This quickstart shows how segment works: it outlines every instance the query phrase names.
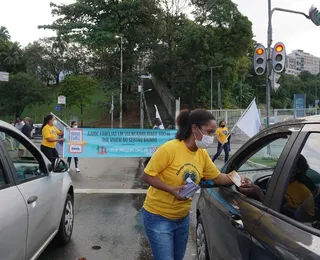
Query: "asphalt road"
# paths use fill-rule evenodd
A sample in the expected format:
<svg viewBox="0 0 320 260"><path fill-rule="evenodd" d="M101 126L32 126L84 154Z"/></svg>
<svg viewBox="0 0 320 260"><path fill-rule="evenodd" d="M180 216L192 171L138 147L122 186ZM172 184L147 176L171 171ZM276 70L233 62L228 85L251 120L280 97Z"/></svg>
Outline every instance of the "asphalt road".
<svg viewBox="0 0 320 260"><path fill-rule="evenodd" d="M150 247L144 234L140 212L146 194L129 194L139 191L145 191L148 186L139 179L142 169L139 159L81 159L82 173L77 173L71 170L70 174L73 180L77 193L75 197L75 220L72 241L66 247L57 247L53 242L42 254L38 260L75 260L83 257L87 260L113 260L117 259L132 260L149 260L153 259ZM192 206L191 215L191 221L189 241L186 253L185 260L196 260L195 235L195 227L196 223L195 212L195 208L198 195L196 195ZM221 166L221 162L217 161L218 166ZM101 249L93 249L96 246Z"/></svg>

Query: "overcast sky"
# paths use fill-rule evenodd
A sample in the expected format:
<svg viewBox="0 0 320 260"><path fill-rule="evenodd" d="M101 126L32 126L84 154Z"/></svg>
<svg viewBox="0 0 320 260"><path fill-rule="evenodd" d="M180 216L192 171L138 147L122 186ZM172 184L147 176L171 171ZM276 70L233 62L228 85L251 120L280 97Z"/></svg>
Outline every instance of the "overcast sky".
<svg viewBox="0 0 320 260"><path fill-rule="evenodd" d="M50 24L53 20L49 4L52 1L56 3L63 3L67 4L73 2L74 0L1 0L0 17L0 24L7 27L14 41L18 41L24 46L42 37L51 36L52 32L38 29L37 25ZM294 49L301 49L314 55L320 57L320 51L319 47L320 37L320 27L316 27L311 21L299 15L276 12L273 19L273 35L274 43L281 40L287 46L287 54ZM267 32L267 0L232 0L237 4L240 11L250 19L253 24L253 29L256 41L266 44ZM272 0L273 7L279 7L296 10L307 12L312 4L318 4L313 0ZM320 2L318 7L320 8Z"/></svg>

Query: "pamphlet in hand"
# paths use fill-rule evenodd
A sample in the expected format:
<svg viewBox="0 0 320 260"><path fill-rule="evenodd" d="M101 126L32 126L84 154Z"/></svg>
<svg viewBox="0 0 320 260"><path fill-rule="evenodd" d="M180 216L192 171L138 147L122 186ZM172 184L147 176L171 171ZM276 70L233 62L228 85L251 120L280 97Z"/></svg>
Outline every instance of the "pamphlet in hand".
<svg viewBox="0 0 320 260"><path fill-rule="evenodd" d="M185 188L179 192L179 195L182 197L189 198L193 196L196 192L196 191L200 189L200 186L194 183L190 177L185 181L187 181L186 188Z"/></svg>
<svg viewBox="0 0 320 260"><path fill-rule="evenodd" d="M235 185L239 187L241 186L241 178L239 174L235 171L235 170L231 172L226 175L232 180L232 183L233 181Z"/></svg>

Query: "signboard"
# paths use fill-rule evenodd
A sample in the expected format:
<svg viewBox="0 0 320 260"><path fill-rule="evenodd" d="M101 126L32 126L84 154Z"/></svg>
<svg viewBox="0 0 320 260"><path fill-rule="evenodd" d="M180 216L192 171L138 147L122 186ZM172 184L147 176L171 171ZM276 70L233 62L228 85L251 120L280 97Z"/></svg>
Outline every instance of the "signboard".
<svg viewBox="0 0 320 260"><path fill-rule="evenodd" d="M166 142L175 138L176 130L168 130L136 129L129 129L85 128L83 129L75 128L64 129L64 137L66 138L63 149L64 152L63 157L73 157L73 156L89 158L130 158L135 157L139 158L144 157L151 157L158 147Z"/></svg>
<svg viewBox="0 0 320 260"><path fill-rule="evenodd" d="M9 80L9 73L7 72L1 72L0 70L0 82L3 81L4 82L8 82Z"/></svg>
<svg viewBox="0 0 320 260"><path fill-rule="evenodd" d="M56 111L61 111L62 110L62 106L61 105L57 105L55 108Z"/></svg>
<svg viewBox="0 0 320 260"><path fill-rule="evenodd" d="M65 105L66 103L66 97L64 96L58 96L58 104Z"/></svg>
<svg viewBox="0 0 320 260"><path fill-rule="evenodd" d="M306 113L306 95L304 94L294 94L294 102L295 116L296 118L301 117L305 117Z"/></svg>

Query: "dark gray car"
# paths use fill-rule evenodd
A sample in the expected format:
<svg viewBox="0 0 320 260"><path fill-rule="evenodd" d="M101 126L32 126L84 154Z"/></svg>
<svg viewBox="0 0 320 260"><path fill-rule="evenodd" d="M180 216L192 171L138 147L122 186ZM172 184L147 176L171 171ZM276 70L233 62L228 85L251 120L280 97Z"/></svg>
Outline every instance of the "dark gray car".
<svg viewBox="0 0 320 260"><path fill-rule="evenodd" d="M315 117L277 124L261 132L251 139L233 155L221 170L226 173L236 170L242 177L246 177L252 181L263 195L259 198L256 194L245 195L239 192L235 186L202 189L200 195L197 206L197 251L199 260L238 259L309 259L320 259L320 136L320 120ZM297 162L301 156L307 160L306 170L302 173L295 174L300 167Z"/></svg>

